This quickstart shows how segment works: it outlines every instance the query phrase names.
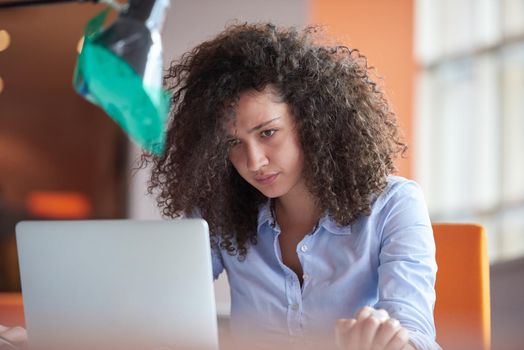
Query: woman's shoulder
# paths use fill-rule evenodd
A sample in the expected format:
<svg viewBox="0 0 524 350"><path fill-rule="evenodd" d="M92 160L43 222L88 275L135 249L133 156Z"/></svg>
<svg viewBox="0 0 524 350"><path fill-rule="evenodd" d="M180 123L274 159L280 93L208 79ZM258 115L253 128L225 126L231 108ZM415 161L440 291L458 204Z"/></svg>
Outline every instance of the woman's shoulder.
<svg viewBox="0 0 524 350"><path fill-rule="evenodd" d="M389 194L396 191L400 190L407 191L418 189L420 189L420 187L418 183L414 180L405 178L406 177L398 176L391 175L387 177L387 186L385 191L383 192L389 192Z"/></svg>
<svg viewBox="0 0 524 350"><path fill-rule="evenodd" d="M424 203L422 190L419 184L415 181L399 176L387 176L387 186L376 198L373 204L374 210L378 210L395 203L412 199L420 200Z"/></svg>
<svg viewBox="0 0 524 350"><path fill-rule="evenodd" d="M387 186L378 196L372 204L371 212L369 216L364 216L360 218L359 223L360 227L374 228L375 232L380 233L380 240L386 239L392 233L398 232L400 227L404 230L409 227L417 227L417 230L408 230L404 232L405 234L417 232L417 236L428 238L428 235L420 235L420 232L430 232L423 227L430 227L430 217L421 187L416 181L397 176L389 176L387 180Z"/></svg>

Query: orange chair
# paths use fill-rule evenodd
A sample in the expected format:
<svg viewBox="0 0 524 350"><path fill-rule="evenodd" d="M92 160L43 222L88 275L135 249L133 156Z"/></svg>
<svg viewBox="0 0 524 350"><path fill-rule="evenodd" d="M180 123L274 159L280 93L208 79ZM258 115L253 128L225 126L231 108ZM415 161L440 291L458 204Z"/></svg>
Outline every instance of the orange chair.
<svg viewBox="0 0 524 350"><path fill-rule="evenodd" d="M22 297L21 293L0 293L0 325L9 327L18 326L24 326L24 313L23 306Z"/></svg>
<svg viewBox="0 0 524 350"><path fill-rule="evenodd" d="M436 283L436 291L435 320L438 343L445 349L490 349L491 339L489 265L485 230L482 226L473 224L433 224L433 228L436 246L436 257L438 268Z"/></svg>

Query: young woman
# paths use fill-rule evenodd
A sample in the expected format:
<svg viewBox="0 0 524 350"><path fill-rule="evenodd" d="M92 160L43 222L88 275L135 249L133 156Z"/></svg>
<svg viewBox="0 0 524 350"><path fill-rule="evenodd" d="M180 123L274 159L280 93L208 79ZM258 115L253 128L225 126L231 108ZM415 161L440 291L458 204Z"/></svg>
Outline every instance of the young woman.
<svg viewBox="0 0 524 350"><path fill-rule="evenodd" d="M210 226L214 277L227 270L231 293L231 332L250 348L261 343L278 344L287 349L293 343L300 347L327 347L336 340L339 349L437 349L433 316L435 297L434 285L436 272L435 249L431 226L421 190L415 182L391 175L395 170L393 160L407 148L400 138L396 120L379 88L372 80L364 56L346 47L324 44L313 27L300 32L293 28L281 29L269 24L231 26L215 38L201 44L170 66L166 81L172 93L173 106L165 156L146 156L145 160L154 163L149 191L158 194L158 203L166 217L202 216Z"/></svg>
<svg viewBox="0 0 524 350"><path fill-rule="evenodd" d="M421 191L416 183L394 176L394 159L407 148L400 138L396 120L379 88L372 80L364 56L346 47L323 44L315 28L298 31L293 28L277 28L272 24L232 25L215 38L201 44L171 65L166 81L172 92L173 110L167 136L167 149L163 158L148 157L153 163L150 191L158 194L158 203L166 217L200 216L207 220L212 234L213 267L215 279L226 270L231 288L231 327L233 335L250 335L244 341L266 340L284 344L295 342L306 345L315 339L337 338L338 347L345 349L437 349L433 317L435 273L435 249L430 222Z"/></svg>

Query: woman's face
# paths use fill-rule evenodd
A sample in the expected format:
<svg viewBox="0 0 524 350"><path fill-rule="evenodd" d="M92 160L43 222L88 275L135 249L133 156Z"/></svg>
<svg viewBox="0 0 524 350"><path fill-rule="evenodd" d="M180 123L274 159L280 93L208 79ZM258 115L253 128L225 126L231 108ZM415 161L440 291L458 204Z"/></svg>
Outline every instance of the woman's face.
<svg viewBox="0 0 524 350"><path fill-rule="evenodd" d="M238 173L249 183L269 198L277 198L305 189L302 177L303 163L303 153L299 141L293 115L291 114L287 104L279 101L270 89L266 88L263 92L252 91L242 93L235 109L235 115L232 121L227 125L227 129L230 145L229 158Z"/></svg>

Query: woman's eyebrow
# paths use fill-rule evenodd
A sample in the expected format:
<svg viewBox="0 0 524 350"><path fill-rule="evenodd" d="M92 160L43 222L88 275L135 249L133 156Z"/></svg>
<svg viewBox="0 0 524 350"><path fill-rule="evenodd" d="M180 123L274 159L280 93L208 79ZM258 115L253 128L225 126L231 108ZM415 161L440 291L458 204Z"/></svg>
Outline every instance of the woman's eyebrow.
<svg viewBox="0 0 524 350"><path fill-rule="evenodd" d="M248 133L251 133L260 129L276 120L280 119L280 117L277 117L262 123L248 130Z"/></svg>

